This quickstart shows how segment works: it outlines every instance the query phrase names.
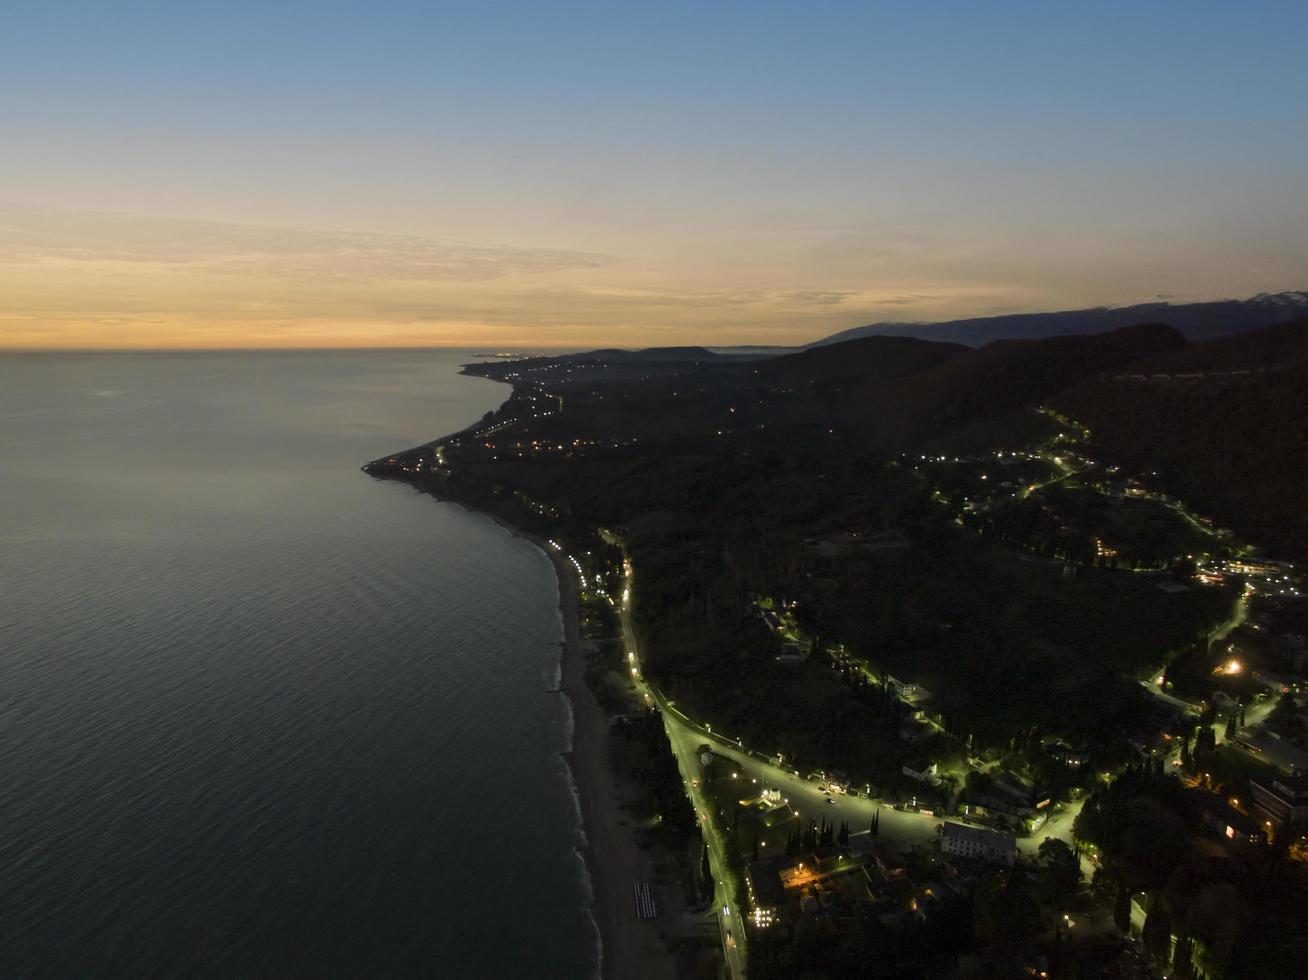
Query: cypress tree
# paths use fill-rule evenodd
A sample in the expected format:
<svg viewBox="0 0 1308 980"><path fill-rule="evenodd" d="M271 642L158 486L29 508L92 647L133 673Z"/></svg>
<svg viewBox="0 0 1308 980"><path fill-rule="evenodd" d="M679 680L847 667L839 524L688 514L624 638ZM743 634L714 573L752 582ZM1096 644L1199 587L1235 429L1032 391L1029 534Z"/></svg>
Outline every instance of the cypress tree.
<svg viewBox="0 0 1308 980"><path fill-rule="evenodd" d="M1125 886L1119 888L1113 907L1113 921L1123 935L1129 935L1130 929L1130 914L1131 908L1130 893Z"/></svg>

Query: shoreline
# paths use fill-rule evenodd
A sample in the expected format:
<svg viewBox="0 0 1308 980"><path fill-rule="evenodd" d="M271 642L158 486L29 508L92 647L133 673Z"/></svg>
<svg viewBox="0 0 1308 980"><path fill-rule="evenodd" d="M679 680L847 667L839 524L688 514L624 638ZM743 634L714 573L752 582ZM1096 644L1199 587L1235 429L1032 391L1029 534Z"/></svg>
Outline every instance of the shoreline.
<svg viewBox="0 0 1308 980"><path fill-rule="evenodd" d="M544 555L553 567L563 633L557 685L544 691L563 695L572 717L570 747L559 753L567 772L579 814L575 848L583 863L588 916L597 933L597 958L595 974L601 980L673 980L676 975L676 956L664 945L659 919L643 920L638 916L632 890L636 882L656 877L651 856L643 854L621 806L620 796L609 750L610 718L586 683L586 664L580 628L580 595L575 572L565 557L539 536L466 499L445 497L429 484L398 477L413 490L483 517L510 534L526 541ZM476 431L476 421L462 429L365 464L361 470L376 479L370 467L406 454L433 448L450 439Z"/></svg>
<svg viewBox="0 0 1308 980"><path fill-rule="evenodd" d="M633 882L649 877L645 870L648 861L625 824L609 754L609 718L585 681L585 659L580 628L580 595L574 569L544 539L466 501L443 498L431 490L410 484L415 490L484 517L512 535L528 542L549 560L555 573L563 631L558 687L544 690L564 696L572 715L571 747L559 754L566 766L579 809L580 823L577 846L587 875L589 916L598 933L598 959L596 974L602 980L658 980L675 976L675 958L661 942L655 920L640 920L630 893Z"/></svg>

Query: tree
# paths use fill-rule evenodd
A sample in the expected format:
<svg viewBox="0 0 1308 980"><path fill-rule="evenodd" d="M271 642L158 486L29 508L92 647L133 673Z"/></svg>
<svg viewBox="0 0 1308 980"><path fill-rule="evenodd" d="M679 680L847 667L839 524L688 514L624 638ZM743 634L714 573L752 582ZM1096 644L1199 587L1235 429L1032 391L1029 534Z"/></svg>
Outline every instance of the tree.
<svg viewBox="0 0 1308 980"><path fill-rule="evenodd" d="M1124 935L1130 934L1131 893L1124 885L1118 891L1114 901L1113 910L1113 921L1120 932Z"/></svg>
<svg viewBox="0 0 1308 980"><path fill-rule="evenodd" d="M1019 876L1006 869L992 872L978 884L974 897L974 925L978 939L985 944L1020 941L1040 930L1041 922L1038 905L1020 884Z"/></svg>
<svg viewBox="0 0 1308 980"><path fill-rule="evenodd" d="M1284 691L1281 695L1276 705L1271 714L1274 719L1279 720L1292 716L1297 710L1297 703L1293 694L1288 691Z"/></svg>
<svg viewBox="0 0 1308 980"><path fill-rule="evenodd" d="M842 821L840 825L838 836L838 841L842 846L846 846L849 844L850 836L847 824L846 822Z"/></svg>
<svg viewBox="0 0 1308 980"><path fill-rule="evenodd" d="M1228 741L1233 740L1239 735L1239 726L1236 712L1233 709L1228 718L1225 733L1225 737Z"/></svg>
<svg viewBox="0 0 1308 980"><path fill-rule="evenodd" d="M1047 838L1039 845L1038 856L1040 866L1039 881L1042 892L1047 899L1058 904L1066 904L1074 895L1081 879L1080 859L1074 849L1064 841L1054 838Z"/></svg>
<svg viewBox="0 0 1308 980"><path fill-rule="evenodd" d="M872 838L876 838L879 834L879 810L873 814L869 829L869 833Z"/></svg>
<svg viewBox="0 0 1308 980"><path fill-rule="evenodd" d="M1094 869L1090 883L1090 889L1093 900L1099 905L1106 909L1111 907L1120 886L1103 867Z"/></svg>
<svg viewBox="0 0 1308 980"><path fill-rule="evenodd" d="M1193 977L1193 939L1188 936L1182 936L1178 939L1173 958L1173 968L1175 976L1183 978Z"/></svg>
<svg viewBox="0 0 1308 980"><path fill-rule="evenodd" d="M1100 848L1105 868L1132 891L1150 890L1163 886L1188 852L1188 825L1191 813L1191 804L1184 788L1178 782L1147 769L1124 772L1114 783L1095 792L1087 800L1073 827L1077 839L1093 843Z"/></svg>
<svg viewBox="0 0 1308 980"><path fill-rule="evenodd" d="M1141 939L1148 950L1160 961L1166 963L1170 954L1171 918L1161 897L1154 899L1143 925Z"/></svg>

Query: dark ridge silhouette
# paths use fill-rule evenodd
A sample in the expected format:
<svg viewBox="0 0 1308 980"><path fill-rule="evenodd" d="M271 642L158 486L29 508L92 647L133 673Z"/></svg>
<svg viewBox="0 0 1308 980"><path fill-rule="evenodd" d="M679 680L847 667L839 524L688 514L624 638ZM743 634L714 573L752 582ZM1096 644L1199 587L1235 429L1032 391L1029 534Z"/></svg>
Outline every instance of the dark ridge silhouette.
<svg viewBox="0 0 1308 980"><path fill-rule="evenodd" d="M823 383L827 384L884 382L920 372L955 357L969 353L970 349L962 345L899 337L869 337L834 345L814 348L774 358L752 368L761 380L776 384Z"/></svg>
<svg viewBox="0 0 1308 980"><path fill-rule="evenodd" d="M859 402L849 406L853 419L876 444L889 448L905 448L1020 409L1033 407L1075 382L1139 360L1184 347L1186 341L1176 330L1162 324L1145 324L1098 335L1052 338L1036 341L999 341L976 350L965 349L914 375L887 386L870 381L858 392ZM845 344L830 349L839 351Z"/></svg>
<svg viewBox="0 0 1308 980"><path fill-rule="evenodd" d="M1066 335L1102 333L1143 322L1166 322L1194 342L1260 329L1266 325L1290 321L1308 315L1308 291L1289 291L1272 294L1260 294L1249 299L1179 304L1160 302L1113 308L1103 307L1070 311L991 316L932 323L879 323L846 330L808 345L818 347L868 336L896 336L955 342L976 347L999 339L1036 339Z"/></svg>
<svg viewBox="0 0 1308 980"><path fill-rule="evenodd" d="M605 363L662 363L685 362L694 363L711 362L729 359L734 355L723 355L698 346L648 348L640 350L602 349L563 356L565 360Z"/></svg>

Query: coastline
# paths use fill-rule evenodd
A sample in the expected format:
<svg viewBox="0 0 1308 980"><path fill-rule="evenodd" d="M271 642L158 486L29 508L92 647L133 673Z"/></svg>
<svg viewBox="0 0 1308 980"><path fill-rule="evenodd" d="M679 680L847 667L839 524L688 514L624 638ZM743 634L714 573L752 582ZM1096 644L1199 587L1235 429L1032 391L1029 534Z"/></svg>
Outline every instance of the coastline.
<svg viewBox="0 0 1308 980"><path fill-rule="evenodd" d="M570 709L572 724L570 747L561 753L580 814L576 848L582 860L588 886L589 917L598 933L596 975L603 980L675 980L677 958L666 946L660 919L640 919L632 891L636 882L649 882L659 877L655 857L642 851L622 803L623 794L610 759L610 719L586 681L586 659L580 628L580 594L575 571L566 558L539 536L466 498L444 496L430 485L401 477L412 489L484 517L512 535L528 542L545 556L554 568L563 633L557 687L546 690L563 695ZM475 424L394 455L403 455L435 447L447 440L475 430ZM361 468L370 475L372 467L395 457L379 457Z"/></svg>
<svg viewBox="0 0 1308 980"><path fill-rule="evenodd" d="M462 501L443 501L457 504L492 521L506 531L531 543L549 559L555 571L564 636L561 646L559 691L569 702L573 723L571 749L562 753L579 802L581 822L579 848L590 883L590 914L599 934L598 975L605 980L674 978L675 959L662 943L653 921L639 919L630 893L633 882L651 877L649 862L626 827L609 751L609 718L586 683L579 614L580 598L575 572L564 557L541 538L514 525L498 516Z"/></svg>

